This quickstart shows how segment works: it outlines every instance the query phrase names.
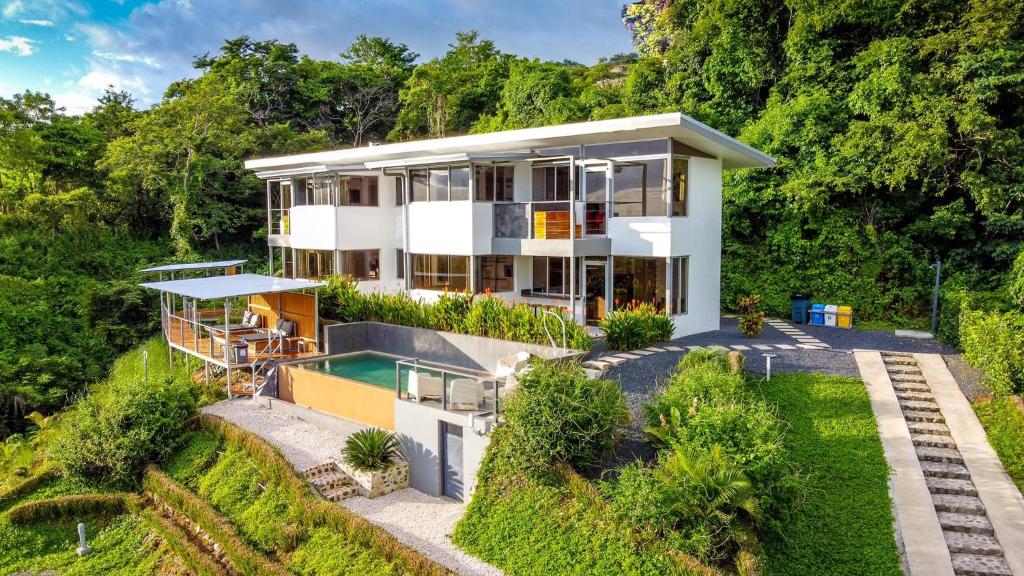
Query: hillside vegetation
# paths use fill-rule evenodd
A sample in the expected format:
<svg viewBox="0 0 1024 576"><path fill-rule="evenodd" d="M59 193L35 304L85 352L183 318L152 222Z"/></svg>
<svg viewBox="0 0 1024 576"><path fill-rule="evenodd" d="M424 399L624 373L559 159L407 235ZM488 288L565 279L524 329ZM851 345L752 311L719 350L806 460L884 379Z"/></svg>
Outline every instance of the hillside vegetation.
<svg viewBox="0 0 1024 576"><path fill-rule="evenodd" d="M723 303L735 302L739 294L760 293L769 313L782 313L792 290L808 290L821 299L853 305L859 318L897 320L926 314L934 260L941 259L949 279L972 290L1001 286L1024 237L1021 202L1024 197L1024 110L1024 4L1013 0L916 2L892 0L871 3L731 0L651 0L629 4L623 13L638 50L588 66L572 62L545 62L519 57L472 32L459 33L444 53L433 59L420 58L397 39L359 37L335 59L311 59L294 44L244 37L226 40L220 51L195 58L196 77L174 83L154 107L139 111L128 92L109 92L83 117L68 116L45 94L26 92L0 102L0 435L27 431L26 413L56 411L102 375L112 359L156 329L155 298L135 286L141 265L174 259L249 256L251 271L265 270L265 222L262 184L241 166L245 157L670 111L683 111L778 158L776 169L729 172L724 181Z"/></svg>

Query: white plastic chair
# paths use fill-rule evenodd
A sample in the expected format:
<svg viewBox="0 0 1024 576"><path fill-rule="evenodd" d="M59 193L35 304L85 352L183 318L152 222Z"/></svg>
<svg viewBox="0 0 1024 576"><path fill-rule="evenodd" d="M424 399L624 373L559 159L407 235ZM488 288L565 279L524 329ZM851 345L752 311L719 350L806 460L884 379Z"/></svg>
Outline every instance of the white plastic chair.
<svg viewBox="0 0 1024 576"><path fill-rule="evenodd" d="M529 352L521 351L513 355L499 359L495 373L496 379L503 379L520 371L528 365L530 357Z"/></svg>
<svg viewBox="0 0 1024 576"><path fill-rule="evenodd" d="M441 378L414 371L409 372L408 391L409 395L415 397L418 403L424 398L440 398L442 394L443 382Z"/></svg>
<svg viewBox="0 0 1024 576"><path fill-rule="evenodd" d="M449 399L449 406L455 410L477 410L482 400L483 388L479 382L470 378L460 378L452 381L451 386L451 391Z"/></svg>

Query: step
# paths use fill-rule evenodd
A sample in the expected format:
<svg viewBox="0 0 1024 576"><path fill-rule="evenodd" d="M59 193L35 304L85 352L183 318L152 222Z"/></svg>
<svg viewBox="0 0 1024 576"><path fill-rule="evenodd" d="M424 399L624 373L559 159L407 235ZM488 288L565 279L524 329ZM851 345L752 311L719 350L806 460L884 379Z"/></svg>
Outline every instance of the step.
<svg viewBox="0 0 1024 576"><path fill-rule="evenodd" d="M1013 576L1005 560L1000 556L991 556L953 553L951 557L955 573L962 576Z"/></svg>
<svg viewBox="0 0 1024 576"><path fill-rule="evenodd" d="M925 478L929 491L933 494L942 494L977 497L977 491L971 480L930 477Z"/></svg>
<svg viewBox="0 0 1024 576"><path fill-rule="evenodd" d="M891 374L896 374L923 375L919 367L915 366L897 365L887 365L886 367L887 371Z"/></svg>
<svg viewBox="0 0 1024 576"><path fill-rule="evenodd" d="M913 421L929 422L944 423L944 418L940 412L928 412L904 409L904 417L908 422Z"/></svg>
<svg viewBox="0 0 1024 576"><path fill-rule="evenodd" d="M919 461L945 462L963 465L963 460L961 455L958 450L954 449L930 447L926 446L915 447Z"/></svg>
<svg viewBox="0 0 1024 576"><path fill-rule="evenodd" d="M938 512L938 517L941 527L946 531L960 532L990 535L994 533L993 528L986 516L982 515L968 514L949 512Z"/></svg>
<svg viewBox="0 0 1024 576"><path fill-rule="evenodd" d="M944 531L944 535L950 552L993 556L1002 556L1002 549L998 541L992 536L982 534L948 531Z"/></svg>
<svg viewBox="0 0 1024 576"><path fill-rule="evenodd" d="M321 475L338 470L336 463L332 461L328 461L320 464L315 465L302 471L302 475L309 480Z"/></svg>
<svg viewBox="0 0 1024 576"><path fill-rule="evenodd" d="M947 435L931 434L918 434L912 433L911 435L913 444L916 446L925 446L941 448L955 449L956 445L951 436Z"/></svg>
<svg viewBox="0 0 1024 576"><path fill-rule="evenodd" d="M354 480L347 474L339 470L332 473L324 474L309 481L319 491L345 486L351 486L355 485Z"/></svg>
<svg viewBox="0 0 1024 576"><path fill-rule="evenodd" d="M358 495L358 488L355 486L340 486L334 488L328 489L320 492L321 496L326 500L333 502L338 502L352 497Z"/></svg>
<svg viewBox="0 0 1024 576"><path fill-rule="evenodd" d="M885 351L880 353L883 358L888 357L913 357L913 353L908 352L892 351Z"/></svg>
<svg viewBox="0 0 1024 576"><path fill-rule="evenodd" d="M907 424L909 429L912 433L925 434L949 435L948 427L944 423L936 422L908 421Z"/></svg>
<svg viewBox="0 0 1024 576"><path fill-rule="evenodd" d="M906 365L917 366L917 361L912 357L892 355L886 355L882 357L884 362L887 366L892 365Z"/></svg>
<svg viewBox="0 0 1024 576"><path fill-rule="evenodd" d="M905 401L901 400L899 405L905 410L932 412L939 412L940 410L938 405L933 402L918 401L910 400Z"/></svg>
<svg viewBox="0 0 1024 576"><path fill-rule="evenodd" d="M899 381L892 381L893 388L898 392L901 391L930 392L930 388L923 382Z"/></svg>
<svg viewBox="0 0 1024 576"><path fill-rule="evenodd" d="M934 395L929 391L913 391L896 389L895 394L899 400L933 402L935 401Z"/></svg>
<svg viewBox="0 0 1024 576"><path fill-rule="evenodd" d="M937 512L951 512L980 515L985 514L985 508L979 498L968 496L961 496L946 494L936 494L932 493L932 500Z"/></svg>
<svg viewBox="0 0 1024 576"><path fill-rule="evenodd" d="M897 373L899 374L890 374L890 380L895 383L896 382L908 382L915 383L926 384L926 380L923 375L915 374Z"/></svg>
<svg viewBox="0 0 1024 576"><path fill-rule="evenodd" d="M970 479L970 474L966 467L960 464L947 462L925 461L921 461L920 465L925 476L937 477L944 478L961 479L965 480Z"/></svg>

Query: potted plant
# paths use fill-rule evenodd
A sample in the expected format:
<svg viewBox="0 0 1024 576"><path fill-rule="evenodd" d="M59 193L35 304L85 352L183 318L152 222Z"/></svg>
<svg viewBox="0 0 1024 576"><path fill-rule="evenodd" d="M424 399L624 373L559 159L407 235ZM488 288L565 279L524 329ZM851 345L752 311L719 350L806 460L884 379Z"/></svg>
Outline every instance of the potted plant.
<svg viewBox="0 0 1024 576"><path fill-rule="evenodd" d="M765 313L760 310L761 297L756 294L752 294L739 299L738 304L740 313L739 318L739 329L746 337L754 337L759 336L762 332Z"/></svg>
<svg viewBox="0 0 1024 576"><path fill-rule="evenodd" d="M380 428L371 428L357 431L346 439L339 467L355 481L364 497L372 498L408 487L409 483L409 467L402 455L398 439L394 433Z"/></svg>

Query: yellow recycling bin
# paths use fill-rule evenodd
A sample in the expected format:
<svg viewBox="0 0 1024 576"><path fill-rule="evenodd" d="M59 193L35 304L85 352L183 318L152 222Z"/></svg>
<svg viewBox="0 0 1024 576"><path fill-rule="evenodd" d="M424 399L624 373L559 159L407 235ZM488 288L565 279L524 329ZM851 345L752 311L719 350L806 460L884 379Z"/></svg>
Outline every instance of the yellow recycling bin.
<svg viewBox="0 0 1024 576"><path fill-rule="evenodd" d="M837 311L837 319L836 326L842 328L852 328L852 316L853 314L852 307L848 306L838 306Z"/></svg>

